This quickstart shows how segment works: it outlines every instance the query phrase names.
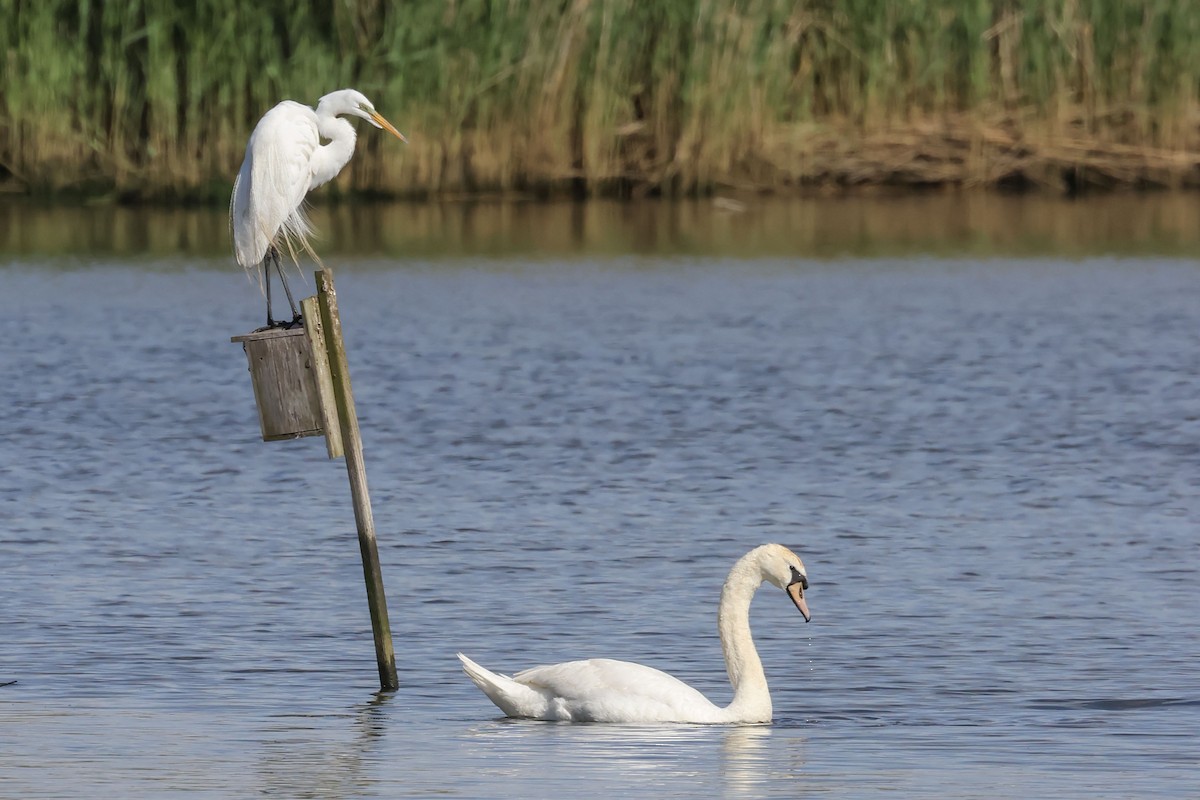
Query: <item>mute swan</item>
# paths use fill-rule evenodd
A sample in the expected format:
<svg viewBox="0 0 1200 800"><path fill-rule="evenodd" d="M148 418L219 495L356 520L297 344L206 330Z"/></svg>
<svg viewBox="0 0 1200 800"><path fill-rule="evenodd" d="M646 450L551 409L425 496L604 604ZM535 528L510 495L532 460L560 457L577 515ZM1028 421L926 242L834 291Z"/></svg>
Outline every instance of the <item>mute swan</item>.
<svg viewBox="0 0 1200 800"><path fill-rule="evenodd" d="M807 622L811 618L803 592L809 587L803 561L782 544L765 544L750 551L735 563L725 581L718 610L718 628L734 698L724 709L712 703L696 689L657 669L634 663L608 659L591 659L531 668L509 677L491 672L458 652L465 673L506 716L544 720L631 723L668 722L701 723L763 723L772 719L772 704L764 671L750 634L749 609L754 594L764 581L785 590Z"/></svg>

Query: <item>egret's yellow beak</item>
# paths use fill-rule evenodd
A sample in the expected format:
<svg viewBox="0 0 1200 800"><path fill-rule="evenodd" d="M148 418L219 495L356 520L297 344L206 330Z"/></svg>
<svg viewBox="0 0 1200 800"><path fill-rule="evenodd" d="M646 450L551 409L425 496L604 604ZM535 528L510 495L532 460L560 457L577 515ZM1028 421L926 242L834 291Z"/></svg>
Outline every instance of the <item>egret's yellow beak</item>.
<svg viewBox="0 0 1200 800"><path fill-rule="evenodd" d="M372 119L383 129L387 131L406 143L408 142L405 136L398 131L392 124L376 111L371 110L369 113Z"/></svg>

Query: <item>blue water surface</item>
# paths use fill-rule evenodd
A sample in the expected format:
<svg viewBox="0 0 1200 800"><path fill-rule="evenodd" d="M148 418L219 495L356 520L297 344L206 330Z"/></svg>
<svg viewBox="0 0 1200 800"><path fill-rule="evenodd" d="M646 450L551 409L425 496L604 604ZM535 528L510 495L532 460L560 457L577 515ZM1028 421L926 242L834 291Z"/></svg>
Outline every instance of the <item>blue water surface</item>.
<svg viewBox="0 0 1200 800"><path fill-rule="evenodd" d="M402 687L380 695L346 474L318 439L262 443L242 349L228 340L261 324L258 290L220 260L17 259L0 266L0 431L0 684L0 746L2 797L920 797L1191 797L1200 783L1200 643L1197 533L1200 529L1200 269L1193 262L1142 258L748 260L656 257L554 260L346 261L336 271ZM504 720L458 669L459 649L500 672L590 655L630 659L668 670L723 704L730 696L714 622L719 588L734 558L768 540L790 545L808 564L813 622L806 626L783 594L768 587L756 599L751 622L774 695L775 723L748 727L575 725Z"/></svg>

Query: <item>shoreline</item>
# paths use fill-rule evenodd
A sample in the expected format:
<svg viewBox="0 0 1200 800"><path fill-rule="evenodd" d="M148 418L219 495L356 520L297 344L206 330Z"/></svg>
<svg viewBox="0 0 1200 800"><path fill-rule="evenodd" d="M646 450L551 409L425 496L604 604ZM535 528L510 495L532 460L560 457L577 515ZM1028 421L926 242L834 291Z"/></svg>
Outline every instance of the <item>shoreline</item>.
<svg viewBox="0 0 1200 800"><path fill-rule="evenodd" d="M974 115L959 114L877 126L809 123L778 127L732 149L721 159L687 158L676 143L657 143L626 132L617 150L617 161L566 169L546 160L500 165L491 155L472 157L474 139L488 138L478 131L463 134L457 168L444 165L448 142L418 139L405 150L379 147L366 136L346 172L312 198L316 203L351 200L428 201L703 198L726 195L794 197L937 191L1015 192L1068 196L1130 190L1200 190L1200 136L1172 147L1127 144L1134 136L1122 127L1089 133L1078 119L1052 125L1042 120L1019 123L1012 115L983 120ZM140 168L106 172L101 163L78 164L66 157L56 163L75 165L34 181L0 176L0 196L49 201L148 203L182 207L227 204L237 164L222 172L208 162L175 172L169 167L186 159L186 154L172 151ZM673 157L658 163L647 154L672 147ZM431 166L442 159L441 172Z"/></svg>

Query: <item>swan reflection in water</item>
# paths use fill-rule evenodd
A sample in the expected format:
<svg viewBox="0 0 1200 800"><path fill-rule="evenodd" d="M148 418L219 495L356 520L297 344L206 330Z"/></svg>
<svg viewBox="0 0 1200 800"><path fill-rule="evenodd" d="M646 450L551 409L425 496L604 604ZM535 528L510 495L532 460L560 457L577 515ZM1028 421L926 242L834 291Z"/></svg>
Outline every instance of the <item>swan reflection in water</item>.
<svg viewBox="0 0 1200 800"><path fill-rule="evenodd" d="M545 785L559 785L560 781L589 786L593 796L615 796L622 792L652 790L658 792L747 798L773 796L768 786L790 786L793 791L803 769L803 737L798 731L765 725L723 726L666 724L574 725L521 720L495 720L467 730L469 755L460 751L459 757L479 765L482 772L502 767L505 778L518 785L530 780Z"/></svg>

